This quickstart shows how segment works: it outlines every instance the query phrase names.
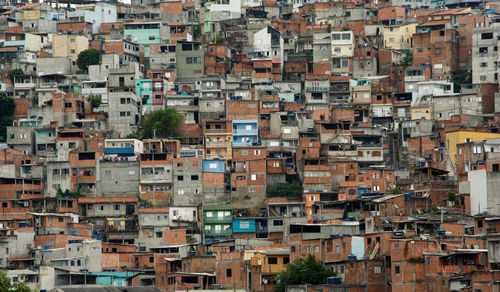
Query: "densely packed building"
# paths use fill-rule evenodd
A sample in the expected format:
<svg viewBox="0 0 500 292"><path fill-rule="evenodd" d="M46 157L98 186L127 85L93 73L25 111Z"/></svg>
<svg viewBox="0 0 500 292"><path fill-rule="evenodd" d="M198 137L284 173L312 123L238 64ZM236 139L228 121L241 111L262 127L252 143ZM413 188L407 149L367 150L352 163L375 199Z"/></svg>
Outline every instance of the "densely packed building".
<svg viewBox="0 0 500 292"><path fill-rule="evenodd" d="M464 291L483 292L500 290L500 93L499 88L500 2L471 0L295 1L233 0L133 0L127 4L114 1L51 1L42 3L0 0L0 95L16 104L11 116L5 114L6 103L2 103L2 121L9 120L0 148L0 264L14 280L25 274L33 290L47 291L67 286L148 286L163 291L209 290L272 291L278 274L292 261L312 254L336 274L323 285L289 286L287 291ZM176 135L143 137L145 119L160 109L174 109L182 116ZM100 60L82 69L82 54L92 49L101 53Z"/></svg>

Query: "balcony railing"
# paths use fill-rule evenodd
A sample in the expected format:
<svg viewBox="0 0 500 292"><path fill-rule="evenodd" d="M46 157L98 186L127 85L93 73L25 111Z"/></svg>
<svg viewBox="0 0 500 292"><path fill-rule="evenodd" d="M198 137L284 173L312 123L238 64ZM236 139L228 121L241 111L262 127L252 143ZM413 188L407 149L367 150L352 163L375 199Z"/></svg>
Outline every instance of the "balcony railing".
<svg viewBox="0 0 500 292"><path fill-rule="evenodd" d="M204 222L207 223L231 223L232 221L232 216L225 216L223 217L204 217Z"/></svg>
<svg viewBox="0 0 500 292"><path fill-rule="evenodd" d="M213 141L209 142L206 142L206 147L229 147L231 146L231 142L229 141L221 141L219 142L215 141L211 142Z"/></svg>
<svg viewBox="0 0 500 292"><path fill-rule="evenodd" d="M204 230L205 237L206 236L228 236L232 235L232 230Z"/></svg>
<svg viewBox="0 0 500 292"><path fill-rule="evenodd" d="M306 91L317 92L325 92L329 90L329 88L327 87L323 87L319 86L321 87L306 87Z"/></svg>

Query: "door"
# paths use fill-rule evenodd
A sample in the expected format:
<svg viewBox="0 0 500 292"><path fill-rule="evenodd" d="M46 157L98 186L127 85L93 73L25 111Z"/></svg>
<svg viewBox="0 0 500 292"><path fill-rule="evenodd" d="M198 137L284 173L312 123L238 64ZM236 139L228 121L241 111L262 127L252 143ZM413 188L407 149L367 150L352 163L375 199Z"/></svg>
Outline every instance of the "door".
<svg viewBox="0 0 500 292"><path fill-rule="evenodd" d="M135 209L134 205L126 205L126 215L134 215L135 211Z"/></svg>

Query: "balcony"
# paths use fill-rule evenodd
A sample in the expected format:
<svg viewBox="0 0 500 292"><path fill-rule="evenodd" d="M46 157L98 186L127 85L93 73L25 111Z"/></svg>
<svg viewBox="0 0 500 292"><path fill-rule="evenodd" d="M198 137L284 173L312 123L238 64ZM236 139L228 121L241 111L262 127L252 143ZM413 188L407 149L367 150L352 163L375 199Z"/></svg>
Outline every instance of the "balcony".
<svg viewBox="0 0 500 292"><path fill-rule="evenodd" d="M248 130L244 129L234 129L233 134L233 136L257 136L258 134L258 133L257 129L252 129Z"/></svg>
<svg viewBox="0 0 500 292"><path fill-rule="evenodd" d="M204 230L205 237L206 236L214 237L227 236L231 236L232 234L232 230L228 229L230 230Z"/></svg>
<svg viewBox="0 0 500 292"><path fill-rule="evenodd" d="M86 159L84 160L77 160L77 167L83 168L84 167L94 167L96 166L96 162L95 159Z"/></svg>
<svg viewBox="0 0 500 292"><path fill-rule="evenodd" d="M37 144L55 144L57 140L55 135L51 137L38 137L37 135L36 140Z"/></svg>
<svg viewBox="0 0 500 292"><path fill-rule="evenodd" d="M140 179L141 183L154 183L159 184L168 183L172 183L173 180L172 179L171 175L161 174L146 174L142 173Z"/></svg>
<svg viewBox="0 0 500 292"><path fill-rule="evenodd" d="M227 134L231 134L231 130L223 128L224 129L206 129L205 132L207 133L211 133L216 134L214 133Z"/></svg>
<svg viewBox="0 0 500 292"><path fill-rule="evenodd" d="M25 82L21 83L15 83L14 85L14 89L17 90L23 90L31 89L35 88L36 84L33 82Z"/></svg>
<svg viewBox="0 0 500 292"><path fill-rule="evenodd" d="M466 274L471 273L475 270L475 266L469 265L465 265L461 266L457 265L448 265L444 267L444 273L459 273Z"/></svg>
<svg viewBox="0 0 500 292"><path fill-rule="evenodd" d="M306 91L315 92L327 92L329 89L329 87L325 86L311 87L313 86L307 86L306 89Z"/></svg>
<svg viewBox="0 0 500 292"><path fill-rule="evenodd" d="M206 142L206 147L215 148L224 148L231 147L231 145L232 145L230 141L219 141L221 142L216 141L214 142Z"/></svg>
<svg viewBox="0 0 500 292"><path fill-rule="evenodd" d="M80 176L78 177L78 181L81 183L95 183L96 179L96 176L94 175L86 175L84 176Z"/></svg>
<svg viewBox="0 0 500 292"><path fill-rule="evenodd" d="M223 217L204 217L204 223L232 223L233 218L231 217L233 216L225 216Z"/></svg>

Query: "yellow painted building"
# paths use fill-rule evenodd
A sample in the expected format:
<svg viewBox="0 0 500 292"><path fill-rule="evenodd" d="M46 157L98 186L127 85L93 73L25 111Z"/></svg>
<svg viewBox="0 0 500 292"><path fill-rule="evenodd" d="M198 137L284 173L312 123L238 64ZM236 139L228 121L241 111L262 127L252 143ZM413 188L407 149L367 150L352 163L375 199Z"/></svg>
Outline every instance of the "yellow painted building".
<svg viewBox="0 0 500 292"><path fill-rule="evenodd" d="M40 10L24 10L23 13L23 19L26 20L31 20L40 19Z"/></svg>
<svg viewBox="0 0 500 292"><path fill-rule="evenodd" d="M215 129L213 130L207 130L207 133L205 135L205 149L206 147L205 155L205 159L209 159L232 160L232 133L226 132L225 129Z"/></svg>
<svg viewBox="0 0 500 292"><path fill-rule="evenodd" d="M461 131L446 132L446 146L448 150L449 156L454 165L455 165L456 158L457 144L479 141L490 138L500 138L500 134L496 133L481 132L469 131L459 130Z"/></svg>
<svg viewBox="0 0 500 292"><path fill-rule="evenodd" d="M417 23L413 23L415 24L410 24L398 26L392 26L384 27L383 32L384 47L399 50L408 49L412 49L412 38L416 31Z"/></svg>
<svg viewBox="0 0 500 292"><path fill-rule="evenodd" d="M251 259L251 266L260 266L262 275L275 275L285 270L286 266L290 260L290 252L289 248L273 248L275 249L258 250Z"/></svg>
<svg viewBox="0 0 500 292"><path fill-rule="evenodd" d="M421 105L411 106L411 118L412 120L416 120L425 119L430 120L433 118L433 114L432 105L426 105L425 104Z"/></svg>
<svg viewBox="0 0 500 292"><path fill-rule="evenodd" d="M52 42L52 51L53 57L72 57L72 61L76 61L77 57L80 52L89 48L89 41L86 37L77 35L54 35Z"/></svg>

